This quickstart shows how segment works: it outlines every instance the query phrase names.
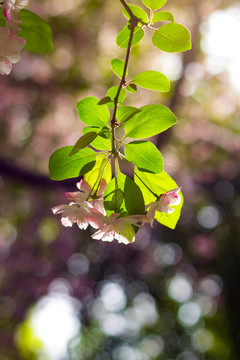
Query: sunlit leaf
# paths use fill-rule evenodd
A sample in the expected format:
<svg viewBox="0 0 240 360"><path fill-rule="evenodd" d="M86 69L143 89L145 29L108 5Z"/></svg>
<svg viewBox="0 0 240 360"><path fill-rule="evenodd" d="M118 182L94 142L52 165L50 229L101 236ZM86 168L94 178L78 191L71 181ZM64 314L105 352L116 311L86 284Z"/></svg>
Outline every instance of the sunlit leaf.
<svg viewBox="0 0 240 360"><path fill-rule="evenodd" d="M128 5L132 12L134 16L135 16L139 19L144 23L148 23L148 17L145 11L141 8L135 5L128 4ZM123 14L127 17L125 18L130 19L130 15L129 14L125 8L123 8Z"/></svg>
<svg viewBox="0 0 240 360"><path fill-rule="evenodd" d="M88 172L94 167L96 159L96 154L93 150L89 148L85 148L81 150L77 153L71 156L69 156L74 146L67 146L59 149L52 154L49 160L49 172L51 180L60 180L77 177L82 175Z"/></svg>
<svg viewBox="0 0 240 360"><path fill-rule="evenodd" d="M187 50L191 49L191 36L187 28L179 24L174 23L170 23L160 27L154 34L153 37L153 44L158 48L163 51L172 53L177 52L187 51Z"/></svg>
<svg viewBox="0 0 240 360"><path fill-rule="evenodd" d="M112 59L111 62L111 66L114 73L120 78L122 78L124 69L125 63L123 60L119 59ZM128 72L129 71L126 71L126 76Z"/></svg>
<svg viewBox="0 0 240 360"><path fill-rule="evenodd" d="M164 131L175 124L177 122L177 118L175 116L166 106L160 105L147 105L140 108L141 112L134 115L132 118L125 122L125 126L126 136L132 138L145 138L153 136Z"/></svg>
<svg viewBox="0 0 240 360"><path fill-rule="evenodd" d="M95 97L86 97L78 102L77 106L77 110L80 118L85 124L95 126L103 127L107 125L110 118L110 116L109 111L105 105L99 105L99 101L100 100Z"/></svg>
<svg viewBox="0 0 240 360"><path fill-rule="evenodd" d="M148 141L134 141L127 144L125 148L125 155L127 160L132 163L136 165L140 171L148 172L153 173L159 173L163 171L163 159L161 154L154 144Z"/></svg>
<svg viewBox="0 0 240 360"><path fill-rule="evenodd" d="M100 135L94 139L91 143L91 147L92 146L98 150L110 150L111 148L111 143L109 131L105 130L107 131L104 133L103 133L101 128L91 127L84 127L82 131L83 134L86 134L93 131L98 133ZM102 135L106 134L105 135L105 136Z"/></svg>
<svg viewBox="0 0 240 360"><path fill-rule="evenodd" d="M174 23L174 17L172 13L167 11L161 11L154 13L151 21L151 23L153 23L163 21L170 21Z"/></svg>
<svg viewBox="0 0 240 360"><path fill-rule="evenodd" d="M175 181L164 171L158 174L141 173L137 168L135 172L142 180L152 191L158 195L163 194L178 187ZM181 192L179 192L181 199L181 204L172 207L176 210L173 213L169 214L161 212L156 212L155 219L160 223L172 229L175 228L180 216L183 203L183 196ZM136 175L135 177L135 181L141 189L144 199L146 205L153 201L157 201L155 197L139 179Z"/></svg>
<svg viewBox="0 0 240 360"><path fill-rule="evenodd" d="M111 101L111 98L109 97L105 97L101 99L98 103L98 105L102 105L106 104Z"/></svg>
<svg viewBox="0 0 240 360"><path fill-rule="evenodd" d="M116 117L119 123L120 122L124 122L128 120L136 114L142 111L139 109L134 107L128 106L122 106L117 109Z"/></svg>
<svg viewBox="0 0 240 360"><path fill-rule="evenodd" d="M121 173L115 178L117 179L112 179L105 190L104 195L104 205L108 216L112 213L117 212L125 215L144 214L145 209L143 197L140 189L133 180Z"/></svg>
<svg viewBox="0 0 240 360"><path fill-rule="evenodd" d="M122 48L127 48L128 46L130 35L131 30L129 25L126 25L119 33L116 40L117 45ZM132 46L136 45L137 43L141 41L141 40L144 36L144 32L142 28L138 26L134 29L133 39L132 42Z"/></svg>
<svg viewBox="0 0 240 360"><path fill-rule="evenodd" d="M142 0L143 4L147 7L153 10L156 10L160 8L165 4L167 0Z"/></svg>
<svg viewBox="0 0 240 360"><path fill-rule="evenodd" d="M105 179L107 184L111 181L112 175L111 165L109 159L104 155L99 155L96 157L96 161L95 165L91 171L84 175L84 178L91 187L95 189L98 184L96 182L100 175L102 175L101 179Z"/></svg>
<svg viewBox="0 0 240 360"><path fill-rule="evenodd" d="M165 92L169 91L170 88L170 84L168 78L164 75L159 72L155 71L144 71L133 78L133 82L137 85L144 88L151 90L162 91L160 92Z"/></svg>
<svg viewBox="0 0 240 360"><path fill-rule="evenodd" d="M133 93L137 91L137 86L135 84L131 83L126 87L126 90L131 93Z"/></svg>
<svg viewBox="0 0 240 360"><path fill-rule="evenodd" d="M88 145L98 136L98 133L96 132L89 132L80 137L78 141L77 141L69 155L70 156L74 155L76 153L87 146Z"/></svg>
<svg viewBox="0 0 240 360"><path fill-rule="evenodd" d="M117 94L119 88L118 86L114 86L110 88L109 88L106 95L108 97L110 97L111 101L107 104L109 108L114 108L114 100ZM118 104L121 104L124 99L125 99L126 95L126 91L125 89L121 89L118 99Z"/></svg>
<svg viewBox="0 0 240 360"><path fill-rule="evenodd" d="M38 53L51 53L53 50L52 31L50 27L47 22L40 17L33 13L25 9L20 10L22 24L21 22L20 25L21 30L18 34L25 39L26 43L25 48L30 51Z"/></svg>

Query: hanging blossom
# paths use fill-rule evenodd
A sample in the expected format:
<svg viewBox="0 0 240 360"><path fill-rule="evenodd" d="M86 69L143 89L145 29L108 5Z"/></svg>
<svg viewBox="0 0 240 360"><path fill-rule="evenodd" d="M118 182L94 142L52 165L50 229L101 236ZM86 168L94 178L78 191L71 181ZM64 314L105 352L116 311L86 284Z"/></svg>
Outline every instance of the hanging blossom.
<svg viewBox="0 0 240 360"><path fill-rule="evenodd" d="M20 14L19 10L23 8L27 5L29 0L3 0L2 10L5 17L11 30L16 33L20 30L19 25L21 22Z"/></svg>
<svg viewBox="0 0 240 360"><path fill-rule="evenodd" d="M84 229L84 230L88 227L89 223L93 228L98 229L100 225L99 219L104 215L94 209L91 203L84 201L80 206L73 202L69 203L69 205L63 204L65 205L59 205L51 209L54 214L62 214L61 222L63 226L68 227L72 227L73 224L76 223L80 229Z"/></svg>
<svg viewBox="0 0 240 360"><path fill-rule="evenodd" d="M92 200L88 200L91 196L92 189L90 185L83 179L81 181L76 184L76 185L79 190L80 191L74 192L70 192L65 193L67 199L74 202L79 205L80 207L82 202L86 201L90 202L95 210L99 211L102 215L106 215L103 202L103 196L105 189L107 185L105 179L102 179L100 183L98 191L96 195Z"/></svg>
<svg viewBox="0 0 240 360"><path fill-rule="evenodd" d="M79 226L80 229L86 229L89 224L98 231L93 234L91 238L106 241L112 241L116 239L121 243L127 244L132 243L135 239L135 231L132 225L140 227L142 222L143 223L147 221L147 217L144 215L134 215L123 217L119 217L120 214L112 214L107 218L103 202L103 195L107 184L105 180L101 180L98 192L96 196L91 197L92 188L90 186L85 180L81 180L77 185L79 191L75 192L65 193L66 197L70 202L68 205L64 204L53 207L52 210L54 214L62 214L61 221L63 226L70 227L75 223Z"/></svg>
<svg viewBox="0 0 240 360"><path fill-rule="evenodd" d="M19 30L20 30L19 25L21 23L20 14L19 10L28 4L28 0L3 0L2 6L2 10L5 17L7 21L7 27L0 28L0 75L8 75L12 69L12 65L20 61L21 57L20 53L25 45L25 41L23 38L16 36Z"/></svg>
<svg viewBox="0 0 240 360"><path fill-rule="evenodd" d="M65 193L67 198L70 202L67 206L66 204L55 206L52 210L54 214L62 214L61 222L66 227L70 226L71 227L73 223L77 223L80 229L86 229L90 223L93 228L98 229L100 226L100 218L104 217L106 213L104 208L103 201L102 197L107 184L105 180L101 180L98 194L91 200L89 200L92 188L90 186L86 181L82 179L77 185L79 191L75 192Z"/></svg>
<svg viewBox="0 0 240 360"><path fill-rule="evenodd" d="M15 34L10 31L10 29L5 27L6 28L0 28L0 74L3 75L7 75L11 72L12 68L12 64L14 64L20 61L21 57L20 53L25 45L25 41L22 37L17 37Z"/></svg>
<svg viewBox="0 0 240 360"><path fill-rule="evenodd" d="M155 202L152 202L146 206L146 211L148 208L147 216L148 220L151 224L152 227L153 225L153 221L155 217L155 213L156 211L165 213L170 214L176 210L170 206L175 205L179 205L181 202L181 198L179 194L177 193L182 189L179 187L177 188L169 191L164 194L160 195L159 199Z"/></svg>
<svg viewBox="0 0 240 360"><path fill-rule="evenodd" d="M132 215L124 217L119 217L120 214L115 213L110 215L110 217L105 216L99 219L99 230L92 235L93 239L112 242L115 238L120 243L128 244L135 241L135 231L132 225L136 226L141 227L140 223L144 223L149 219L144 215Z"/></svg>
<svg viewBox="0 0 240 360"><path fill-rule="evenodd" d="M65 193L66 196L70 203L56 206L52 208L53 214L62 214L61 221L65 227L72 226L75 222L79 227L81 229L86 229L89 224L95 229L98 229L92 236L93 239L111 242L115 239L120 243L128 244L135 241L135 231L134 226L141 227L147 222L150 222L152 227L156 211L171 214L175 209L170 207L181 204L181 196L178 194L181 188L177 188L169 191L164 194L160 195L156 202L152 202L146 206L147 215L133 215L122 217L117 213L113 213L108 217L104 208L103 197L104 191L107 185L105 180L101 181L97 194L92 194L92 188L83 178L77 185L79 191Z"/></svg>

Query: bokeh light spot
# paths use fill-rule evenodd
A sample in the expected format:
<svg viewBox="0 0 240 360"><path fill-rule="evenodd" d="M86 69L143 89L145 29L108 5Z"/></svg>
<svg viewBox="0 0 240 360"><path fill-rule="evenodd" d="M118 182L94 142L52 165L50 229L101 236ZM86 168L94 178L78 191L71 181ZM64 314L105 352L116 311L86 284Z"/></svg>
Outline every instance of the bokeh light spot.
<svg viewBox="0 0 240 360"><path fill-rule="evenodd" d="M191 298L192 294L192 287L190 281L185 276L181 275L176 275L170 282L168 288L168 295L174 300L180 303L188 301Z"/></svg>
<svg viewBox="0 0 240 360"><path fill-rule="evenodd" d="M200 307L197 303L193 302L189 302L184 304L179 308L178 314L178 318L183 325L186 326L192 326L196 324L199 320L201 315L201 311Z"/></svg>
<svg viewBox="0 0 240 360"><path fill-rule="evenodd" d="M197 215L197 219L200 226L206 229L210 229L214 228L220 224L222 220L222 215L220 212L219 208L218 208L215 206L206 206L202 208L201 208L198 213Z"/></svg>

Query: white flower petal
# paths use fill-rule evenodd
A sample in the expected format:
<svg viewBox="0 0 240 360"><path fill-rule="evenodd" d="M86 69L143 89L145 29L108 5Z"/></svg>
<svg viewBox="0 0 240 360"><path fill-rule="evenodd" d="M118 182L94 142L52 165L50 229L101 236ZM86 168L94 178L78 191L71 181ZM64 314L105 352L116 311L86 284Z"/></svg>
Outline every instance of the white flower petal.
<svg viewBox="0 0 240 360"><path fill-rule="evenodd" d="M106 241L110 242L114 240L114 233L107 233L103 231L100 230L98 231L92 235L92 238L98 240Z"/></svg>
<svg viewBox="0 0 240 360"><path fill-rule="evenodd" d="M86 230L89 224L89 222L88 221L84 221L84 219L80 219L82 220L78 220L76 221L79 228L85 230Z"/></svg>
<svg viewBox="0 0 240 360"><path fill-rule="evenodd" d="M62 225L66 227L72 227L72 222L67 218L69 217L62 217L61 220Z"/></svg>
<svg viewBox="0 0 240 360"><path fill-rule="evenodd" d="M0 74L2 75L6 75L10 74L11 70L12 70L12 66L11 62L6 59L7 58L2 58L2 60L0 56Z"/></svg>
<svg viewBox="0 0 240 360"><path fill-rule="evenodd" d="M85 193L88 193L89 194L91 190L91 186L83 179L81 181L77 183L77 188L81 191Z"/></svg>

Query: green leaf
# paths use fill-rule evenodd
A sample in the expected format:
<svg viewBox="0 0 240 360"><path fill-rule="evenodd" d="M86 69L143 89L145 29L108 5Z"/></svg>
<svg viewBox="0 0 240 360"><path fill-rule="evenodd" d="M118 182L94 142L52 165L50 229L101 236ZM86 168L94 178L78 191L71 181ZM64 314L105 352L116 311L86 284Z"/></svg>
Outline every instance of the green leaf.
<svg viewBox="0 0 240 360"><path fill-rule="evenodd" d="M141 8L135 5L128 4L128 5L131 10L133 14L134 15L143 23L147 24L148 22L148 17L145 11ZM129 14L125 8L123 8L123 13L126 17L127 19L131 19L130 18Z"/></svg>
<svg viewBox="0 0 240 360"><path fill-rule="evenodd" d="M127 121L136 114L142 111L139 109L134 107L128 106L122 106L117 109L116 117L118 121L119 122L123 122Z"/></svg>
<svg viewBox="0 0 240 360"><path fill-rule="evenodd" d="M91 143L92 144L90 145L99 150L110 150L111 148L111 142L110 138L106 138L106 136L110 136L109 131L109 130L105 132L105 137L102 136L104 136L101 130L102 130L101 128L93 127L84 127L82 131L83 134L86 134L90 132L97 132L99 136L94 139Z"/></svg>
<svg viewBox="0 0 240 360"><path fill-rule="evenodd" d="M174 23L174 17L172 13L167 11L161 11L154 13L151 21L151 23L153 23L163 21L170 21Z"/></svg>
<svg viewBox="0 0 240 360"><path fill-rule="evenodd" d="M137 86L135 84L131 83L126 87L126 90L131 93L133 93L137 91Z"/></svg>
<svg viewBox="0 0 240 360"><path fill-rule="evenodd" d="M148 141L134 141L125 145L125 155L127 160L132 163L136 165L140 171L154 173L158 173L162 172L164 167L162 155L161 154L154 144Z"/></svg>
<svg viewBox="0 0 240 360"><path fill-rule="evenodd" d="M140 108L141 112L136 114L131 118L125 124L126 137L135 138L147 138L158 134L164 131L175 124L177 122L177 118L175 116L166 106L160 105L147 105Z"/></svg>
<svg viewBox="0 0 240 360"><path fill-rule="evenodd" d="M114 100L117 94L119 86L114 86L110 88L109 88L106 95L108 98L109 96L111 100L108 104L109 109L110 108L114 108ZM124 99L125 99L126 95L126 91L125 89L121 89L118 99L118 104L121 104Z"/></svg>
<svg viewBox="0 0 240 360"><path fill-rule="evenodd" d="M4 15L3 16L2 8L0 8L0 27L6 27L6 19Z"/></svg>
<svg viewBox="0 0 240 360"><path fill-rule="evenodd" d="M116 178L112 179L106 188L104 194L104 206L106 210L108 217L112 213L116 212L126 216L130 215L139 214L144 214L145 208L143 197L140 189L138 185L131 179L123 174L120 173Z"/></svg>
<svg viewBox="0 0 240 360"><path fill-rule="evenodd" d="M98 186L98 182L97 184L96 182L101 174L103 174L101 179L105 179L107 184L111 181L112 175L111 165L109 159L104 155L99 155L96 157L96 161L95 165L91 171L84 175L84 178L92 188Z"/></svg>
<svg viewBox="0 0 240 360"><path fill-rule="evenodd" d="M89 132L80 137L78 141L77 141L69 155L70 156L74 155L75 154L88 145L98 136L98 133L94 132Z"/></svg>
<svg viewBox="0 0 240 360"><path fill-rule="evenodd" d="M165 4L167 0L142 0L143 4L147 7L153 10L156 10L160 8Z"/></svg>
<svg viewBox="0 0 240 360"><path fill-rule="evenodd" d="M105 97L101 99L98 103L98 105L103 105L108 103L112 100L111 99L110 97Z"/></svg>
<svg viewBox="0 0 240 360"><path fill-rule="evenodd" d="M77 110L80 118L85 124L95 126L103 127L107 125L110 118L110 116L109 111L105 105L99 105L99 101L100 100L95 97L86 97L78 102L77 106Z"/></svg>
<svg viewBox="0 0 240 360"><path fill-rule="evenodd" d="M144 199L146 205L153 201L157 201L155 197L142 183L137 176L138 175L150 189L154 192L159 195L165 193L178 187L175 181L164 171L159 174L153 174L143 173L136 169L135 174L136 172L135 180L142 192ZM156 212L155 219L160 223L172 229L175 228L180 216L183 203L183 196L181 192L178 192L182 200L180 205L172 206L176 210L170 214Z"/></svg>
<svg viewBox="0 0 240 360"><path fill-rule="evenodd" d="M139 86L150 90L154 90L164 92L166 92L170 90L170 84L168 78L164 75L159 72L155 71L145 71L135 76L133 80L135 84Z"/></svg>
<svg viewBox="0 0 240 360"><path fill-rule="evenodd" d="M81 150L77 153L71 156L69 156L74 146L67 146L59 149L52 154L49 160L49 172L51 180L63 180L68 178L72 178L80 176L90 171L94 167L96 160L96 155L94 151L90 148L86 148Z"/></svg>
<svg viewBox="0 0 240 360"><path fill-rule="evenodd" d="M40 17L33 13L25 9L20 10L22 23L19 25L22 30L19 33L20 36L24 38L26 42L25 49L34 52L42 54L47 53L51 53L53 50L52 31L50 27L47 22Z"/></svg>
<svg viewBox="0 0 240 360"><path fill-rule="evenodd" d="M119 33L116 40L117 45L122 48L127 48L128 46L130 34L130 26L128 25L126 25ZM141 27L137 26L134 31L132 43L132 47L142 40L141 39L144 37L144 31Z"/></svg>
<svg viewBox="0 0 240 360"><path fill-rule="evenodd" d="M112 59L111 62L111 66L114 73L120 78L122 78L124 69L125 63L123 60L119 59ZM126 74L127 76L128 71L127 69Z"/></svg>
<svg viewBox="0 0 240 360"><path fill-rule="evenodd" d="M117 213L121 214L125 212L124 203L124 194L120 188L116 186L114 178L109 184L107 188L107 192L105 192L104 201L104 207L108 216L112 213Z"/></svg>
<svg viewBox="0 0 240 360"><path fill-rule="evenodd" d="M153 44L158 48L163 51L172 53L177 52L187 51L187 50L191 49L191 36L187 28L179 24L174 23L170 23L162 26L154 33L153 38Z"/></svg>

